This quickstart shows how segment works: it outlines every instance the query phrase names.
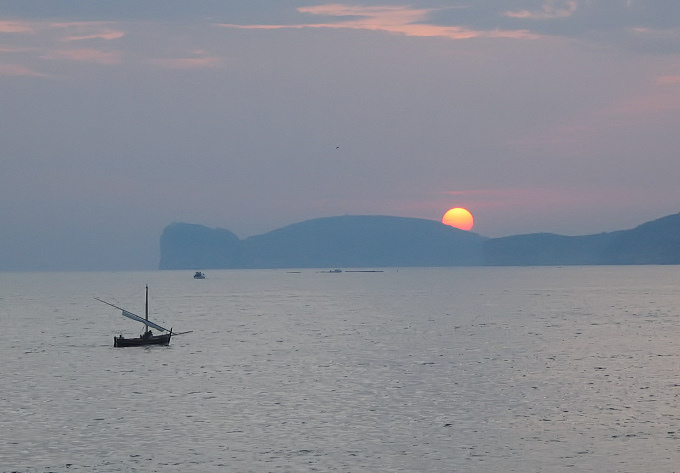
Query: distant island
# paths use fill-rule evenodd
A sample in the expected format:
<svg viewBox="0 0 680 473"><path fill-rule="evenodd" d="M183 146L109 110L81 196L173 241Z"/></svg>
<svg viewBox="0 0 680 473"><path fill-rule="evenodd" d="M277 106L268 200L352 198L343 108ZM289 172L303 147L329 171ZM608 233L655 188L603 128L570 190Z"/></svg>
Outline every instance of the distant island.
<svg viewBox="0 0 680 473"><path fill-rule="evenodd" d="M497 238L488 238L475 233L456 229L436 221L415 218L384 216L345 216L314 219L291 225L260 235L240 239L229 230L185 223L172 223L164 229L160 240L161 250L160 269L238 269L416 267L485 266L612 265L639 264L680 264L680 213L648 222L632 229L584 236L567 236L545 233L528 234Z"/></svg>

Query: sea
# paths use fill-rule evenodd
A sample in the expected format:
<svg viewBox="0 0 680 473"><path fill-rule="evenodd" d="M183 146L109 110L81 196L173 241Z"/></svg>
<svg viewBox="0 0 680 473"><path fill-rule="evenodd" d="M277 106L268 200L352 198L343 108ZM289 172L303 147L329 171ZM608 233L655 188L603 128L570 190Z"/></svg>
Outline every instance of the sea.
<svg viewBox="0 0 680 473"><path fill-rule="evenodd" d="M680 266L572 266L566 267L377 268L375 272L325 272L315 269L285 270L210 270L204 280L193 280L193 271L0 273L0 473L128 472L680 472ZM143 316L145 285L149 286L151 320L178 333L167 347L113 348L114 335L137 336L144 327L94 298L98 297Z"/></svg>

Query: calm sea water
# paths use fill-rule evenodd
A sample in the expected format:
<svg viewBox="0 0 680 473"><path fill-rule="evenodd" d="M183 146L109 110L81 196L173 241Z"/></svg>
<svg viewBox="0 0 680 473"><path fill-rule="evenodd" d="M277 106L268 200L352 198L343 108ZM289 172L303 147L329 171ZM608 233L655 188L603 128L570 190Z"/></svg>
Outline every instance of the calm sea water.
<svg viewBox="0 0 680 473"><path fill-rule="evenodd" d="M193 280L191 272L41 273L0 273L0 472L176 472L439 471L530 472L534 471L661 472L680 471L680 267L621 267L388 269L380 273L323 274L316 271L208 271L206 280ZM119 311L93 300L97 296L143 315L145 283L150 287L151 320L189 334L174 337L169 347L113 349L114 334L138 335L142 325L121 317Z"/></svg>

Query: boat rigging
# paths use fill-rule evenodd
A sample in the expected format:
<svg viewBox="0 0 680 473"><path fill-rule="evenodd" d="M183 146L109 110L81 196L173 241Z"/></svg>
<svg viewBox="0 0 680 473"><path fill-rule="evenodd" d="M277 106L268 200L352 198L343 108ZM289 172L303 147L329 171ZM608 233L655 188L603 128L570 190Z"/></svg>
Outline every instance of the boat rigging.
<svg viewBox="0 0 680 473"><path fill-rule="evenodd" d="M145 330L138 338L127 338L122 335L114 338L114 347L144 346L145 345L168 345L173 334L171 329L169 330L149 320L148 284L146 287L145 312L145 317L143 318L118 306L95 297L96 300L122 311L122 315L136 321L143 323L145 326ZM168 332L155 335L152 333L151 328L163 332Z"/></svg>

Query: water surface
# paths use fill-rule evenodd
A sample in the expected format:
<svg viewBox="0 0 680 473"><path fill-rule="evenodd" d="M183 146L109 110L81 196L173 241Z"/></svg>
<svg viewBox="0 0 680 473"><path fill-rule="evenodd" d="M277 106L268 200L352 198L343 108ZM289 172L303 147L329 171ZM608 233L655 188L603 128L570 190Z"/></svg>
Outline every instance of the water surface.
<svg viewBox="0 0 680 473"><path fill-rule="evenodd" d="M680 357L678 353L680 298L678 267L622 267L387 269L380 273L320 273L315 270L208 271L206 280L193 280L193 272L39 273L0 273L0 472L48 472L368 471L605 471L620 472L675 471L680 460ZM194 332L173 338L170 347L113 348L114 334L138 335L141 325L122 317L117 310L93 300L96 296L143 315L145 283L150 287L151 319L164 326Z"/></svg>

